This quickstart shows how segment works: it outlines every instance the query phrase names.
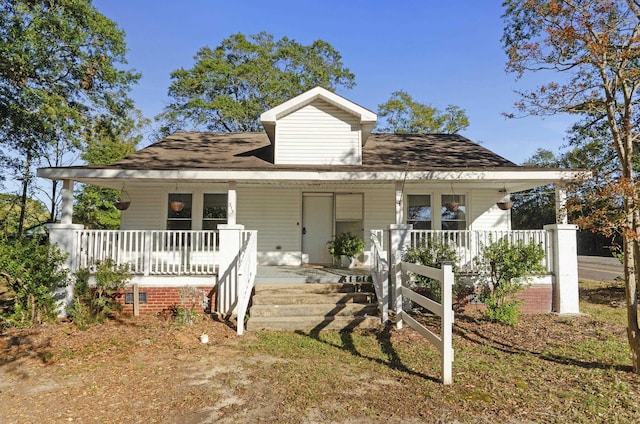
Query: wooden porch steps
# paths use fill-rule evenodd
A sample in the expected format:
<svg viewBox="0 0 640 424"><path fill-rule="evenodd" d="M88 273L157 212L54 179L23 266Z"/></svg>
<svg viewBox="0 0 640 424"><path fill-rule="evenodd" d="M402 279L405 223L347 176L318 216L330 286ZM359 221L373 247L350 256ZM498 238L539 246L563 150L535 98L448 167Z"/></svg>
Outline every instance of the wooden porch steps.
<svg viewBox="0 0 640 424"><path fill-rule="evenodd" d="M252 300L247 327L249 331L265 330L276 331L291 331L350 330L356 328L371 328L380 325L380 321L373 287L371 283L333 283L327 284L317 283L307 283L289 284L259 284L255 286L255 293Z"/></svg>

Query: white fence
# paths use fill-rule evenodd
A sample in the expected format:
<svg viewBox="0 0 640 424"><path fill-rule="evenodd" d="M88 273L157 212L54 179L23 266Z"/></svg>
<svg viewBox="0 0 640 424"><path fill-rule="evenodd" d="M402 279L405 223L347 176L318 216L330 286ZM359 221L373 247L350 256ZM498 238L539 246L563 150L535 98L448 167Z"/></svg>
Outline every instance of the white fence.
<svg viewBox="0 0 640 424"><path fill-rule="evenodd" d="M377 299L379 311L381 315L381 320L384 325L388 320L389 301L388 297L389 273L389 267L385 252L382 249L382 241L384 233L381 231L371 231L371 275Z"/></svg>
<svg viewBox="0 0 640 424"><path fill-rule="evenodd" d="M442 362L442 383L447 385L452 383L452 364L454 357L452 342L452 329L454 318L454 313L452 309L452 288L455 281L451 263L444 263L441 269L433 268L406 262L401 262L400 267L402 284L396 284L396 323L398 328L402 328L404 322L432 343L440 350ZM440 335L435 334L416 320L403 310L403 296L425 308L441 318L441 324ZM419 294L408 288L410 281L409 273L413 273L437 280L441 282L441 304Z"/></svg>
<svg viewBox="0 0 640 424"><path fill-rule="evenodd" d="M74 244L72 256L74 271L80 268L92 268L99 262L110 258L118 265L129 264L131 272L138 275L212 275L217 272L219 249L218 235L216 231L173 231L151 230L146 231L134 230L76 230L74 234Z"/></svg>
<svg viewBox="0 0 640 424"><path fill-rule="evenodd" d="M542 230L490 231L453 230L449 231L441 230L410 230L410 248L430 243L443 244L453 247L457 255L457 263L459 272L472 273L479 271L480 264L475 259L481 259L482 247L490 244L499 240L505 239L514 244L521 240L526 244L533 243L542 247L546 253L541 264L549 271L553 268L552 257L548 231Z"/></svg>
<svg viewBox="0 0 640 424"><path fill-rule="evenodd" d="M238 286L238 291L237 335L243 335L244 331L244 319L250 302L251 296L255 283L257 268L257 231L248 231L243 233L243 241L241 249L239 253L237 282Z"/></svg>

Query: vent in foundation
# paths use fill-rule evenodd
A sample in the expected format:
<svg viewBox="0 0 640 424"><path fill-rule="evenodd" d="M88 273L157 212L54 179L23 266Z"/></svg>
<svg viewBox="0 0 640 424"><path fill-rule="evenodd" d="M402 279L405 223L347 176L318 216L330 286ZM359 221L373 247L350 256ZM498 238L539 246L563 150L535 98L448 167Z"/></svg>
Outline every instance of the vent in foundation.
<svg viewBox="0 0 640 424"><path fill-rule="evenodd" d="M125 304L133 304L134 297L134 293L130 292L131 293L125 293ZM140 292L138 298L139 303L147 303L147 293L145 292Z"/></svg>

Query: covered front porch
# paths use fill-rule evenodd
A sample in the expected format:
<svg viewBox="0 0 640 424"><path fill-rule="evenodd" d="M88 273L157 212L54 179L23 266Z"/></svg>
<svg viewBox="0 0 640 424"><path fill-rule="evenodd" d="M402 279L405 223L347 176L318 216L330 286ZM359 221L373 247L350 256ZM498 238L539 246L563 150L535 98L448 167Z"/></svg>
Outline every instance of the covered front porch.
<svg viewBox="0 0 640 424"><path fill-rule="evenodd" d="M328 283L333 280L365 279L375 264L373 236L377 241L379 252L389 265L390 282L394 285L394 267L408 248L433 240L450 245L456 251L459 271L469 274L479 273L481 248L492 240L503 239L541 245L545 252L543 264L549 273L537 282L553 288L553 310L562 313L578 313L577 264L575 234L576 227L567 223L564 211L564 190L561 184L556 185L557 223L538 230L510 231L509 213L496 204L507 192L538 185L550 179L557 181L564 175L536 175L536 180L526 174L509 172L506 178L498 172L432 173L428 177L420 173L395 173L377 181L350 180L342 173L327 175L300 175L300 180L259 181L244 179L230 181L208 180L198 174L175 171L169 180L155 181L139 175L128 186L134 195L131 208L123 213L122 230L90 230L72 222L73 206L73 179L64 180L61 224L50 224L50 239L69 254L69 268L73 271L83 268L91 269L100 261L111 259L116 264L126 264L132 273L132 286L154 290L169 301L175 301L179 287L193 286L216 295L211 310L225 316L245 316L256 284L301 279L306 283ZM327 241L343 229L353 228L360 231L366 243L360 269L337 272L314 265L326 265L332 260L311 261L310 246L325 254ZM175 220L168 210L177 182L190 185L193 215L184 221L191 229L174 229ZM211 221L207 200L213 191L218 199L224 189L223 218L211 229L204 229ZM443 214L452 198L467 213L453 219ZM99 182L106 186L121 183L126 176L121 170L113 170L113 178ZM326 218L321 232L315 233L310 226L322 217ZM327 208L324 213L307 215L307 211L319 211L318 203ZM70 287L65 300L70 303L72 296ZM289 265L282 268L271 268L264 265ZM446 229L453 223L457 229ZM452 180L458 185L454 191Z"/></svg>
<svg viewBox="0 0 640 424"><path fill-rule="evenodd" d="M224 315L239 315L242 302L247 307L253 288L256 284L351 283L370 281L373 261L363 262L362 266L350 269L322 265L286 266L259 265L257 259L257 231L248 231L239 225L227 225L213 231L111 230L62 229L51 225L51 242L69 239L69 266L74 272L81 268L93 269L99 262L109 259L118 265L127 265L133 276L131 284L139 287L176 289L187 285L208 288L216 293L216 300L211 309ZM535 243L546 251L542 263L548 275L538 277L535 284L548 286L554 293L554 311L566 313L577 312L577 262L570 259L576 255L565 254L575 252L575 227L571 225L553 224L542 230L513 231L429 230L414 230L411 225L390 225L388 229L372 230L369 238L377 240L365 256L369 259L381 254L390 266L389 273L406 249L421 245L430 240L449 245L457 252L457 270L468 275L480 273L483 262L481 257L482 247L493 241L504 239L513 242Z"/></svg>

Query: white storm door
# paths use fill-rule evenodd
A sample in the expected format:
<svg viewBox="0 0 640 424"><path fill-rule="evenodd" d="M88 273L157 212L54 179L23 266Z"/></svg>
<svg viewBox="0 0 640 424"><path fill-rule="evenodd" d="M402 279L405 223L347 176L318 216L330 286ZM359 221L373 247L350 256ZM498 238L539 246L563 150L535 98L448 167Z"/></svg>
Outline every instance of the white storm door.
<svg viewBox="0 0 640 424"><path fill-rule="evenodd" d="M333 203L333 194L321 194L303 194L303 211L302 246L303 254L308 255L308 263L325 264L332 263L332 258L328 251L327 242L331 240L333 233L333 212L334 208Z"/></svg>

